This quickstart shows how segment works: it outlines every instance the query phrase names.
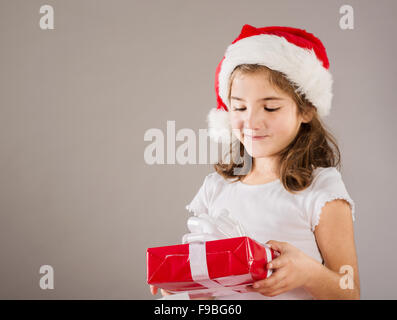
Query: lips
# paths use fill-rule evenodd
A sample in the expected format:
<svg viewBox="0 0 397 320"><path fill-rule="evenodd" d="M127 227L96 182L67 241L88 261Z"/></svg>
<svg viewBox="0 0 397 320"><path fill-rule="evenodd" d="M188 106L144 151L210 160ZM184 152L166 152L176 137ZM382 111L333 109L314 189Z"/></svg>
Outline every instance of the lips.
<svg viewBox="0 0 397 320"><path fill-rule="evenodd" d="M269 136L266 136L268 135L262 136L256 135L254 136L246 134L244 136L248 138L248 139L255 140L261 140Z"/></svg>

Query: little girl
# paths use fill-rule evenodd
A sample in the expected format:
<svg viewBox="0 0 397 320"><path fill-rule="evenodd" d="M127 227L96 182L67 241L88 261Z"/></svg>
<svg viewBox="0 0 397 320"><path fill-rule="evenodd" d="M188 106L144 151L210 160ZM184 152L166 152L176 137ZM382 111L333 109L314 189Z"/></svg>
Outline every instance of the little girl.
<svg viewBox="0 0 397 320"><path fill-rule="evenodd" d="M353 229L354 203L347 192L340 173L340 153L334 138L325 128L321 119L330 112L332 96L332 77L328 70L329 64L325 48L318 38L304 30L279 26L259 28L244 24L240 34L228 48L216 71L215 84L218 106L208 113L209 134L212 140L231 145L231 151L222 155L222 159L215 166L215 172L207 175L202 186L187 208L190 212L212 214L224 208L228 210L231 217L240 222L249 237L278 251L280 255L267 265L274 271L269 278L255 282L248 293L225 296L217 299L360 299L360 287Z"/></svg>

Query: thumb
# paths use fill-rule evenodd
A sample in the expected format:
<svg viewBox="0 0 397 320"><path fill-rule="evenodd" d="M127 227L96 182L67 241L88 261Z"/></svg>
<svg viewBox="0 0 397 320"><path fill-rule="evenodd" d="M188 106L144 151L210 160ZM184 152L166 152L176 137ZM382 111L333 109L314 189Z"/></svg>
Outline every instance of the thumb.
<svg viewBox="0 0 397 320"><path fill-rule="evenodd" d="M282 242L274 240L268 240L270 241L266 242L266 245L270 246L271 248L272 249L281 253L283 253L285 251L287 243L286 242Z"/></svg>

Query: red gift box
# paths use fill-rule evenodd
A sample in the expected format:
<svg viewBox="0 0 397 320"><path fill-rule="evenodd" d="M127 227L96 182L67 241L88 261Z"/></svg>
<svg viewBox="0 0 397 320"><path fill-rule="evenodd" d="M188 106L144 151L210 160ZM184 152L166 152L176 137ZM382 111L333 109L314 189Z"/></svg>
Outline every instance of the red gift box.
<svg viewBox="0 0 397 320"><path fill-rule="evenodd" d="M151 248L147 248L147 282L160 288L173 292L189 291L198 293L215 294L221 292L223 288L237 292L248 292L245 288L247 285L270 276L271 271L266 268L267 263L277 256L276 252L267 246L262 245L248 237L238 237L204 242L200 244L204 255L204 261L199 260L197 264L197 251L193 253L193 248L197 248L197 243L184 244ZM197 266L207 272L207 279L198 277L196 273Z"/></svg>

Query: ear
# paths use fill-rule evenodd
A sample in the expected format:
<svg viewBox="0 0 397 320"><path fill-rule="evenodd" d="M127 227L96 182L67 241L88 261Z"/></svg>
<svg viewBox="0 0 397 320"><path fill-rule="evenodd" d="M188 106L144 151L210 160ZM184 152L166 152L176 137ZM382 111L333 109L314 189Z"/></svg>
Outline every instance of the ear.
<svg viewBox="0 0 397 320"><path fill-rule="evenodd" d="M301 115L302 119L303 124L304 123L308 123L312 120L313 116L313 111L311 110L306 112Z"/></svg>

